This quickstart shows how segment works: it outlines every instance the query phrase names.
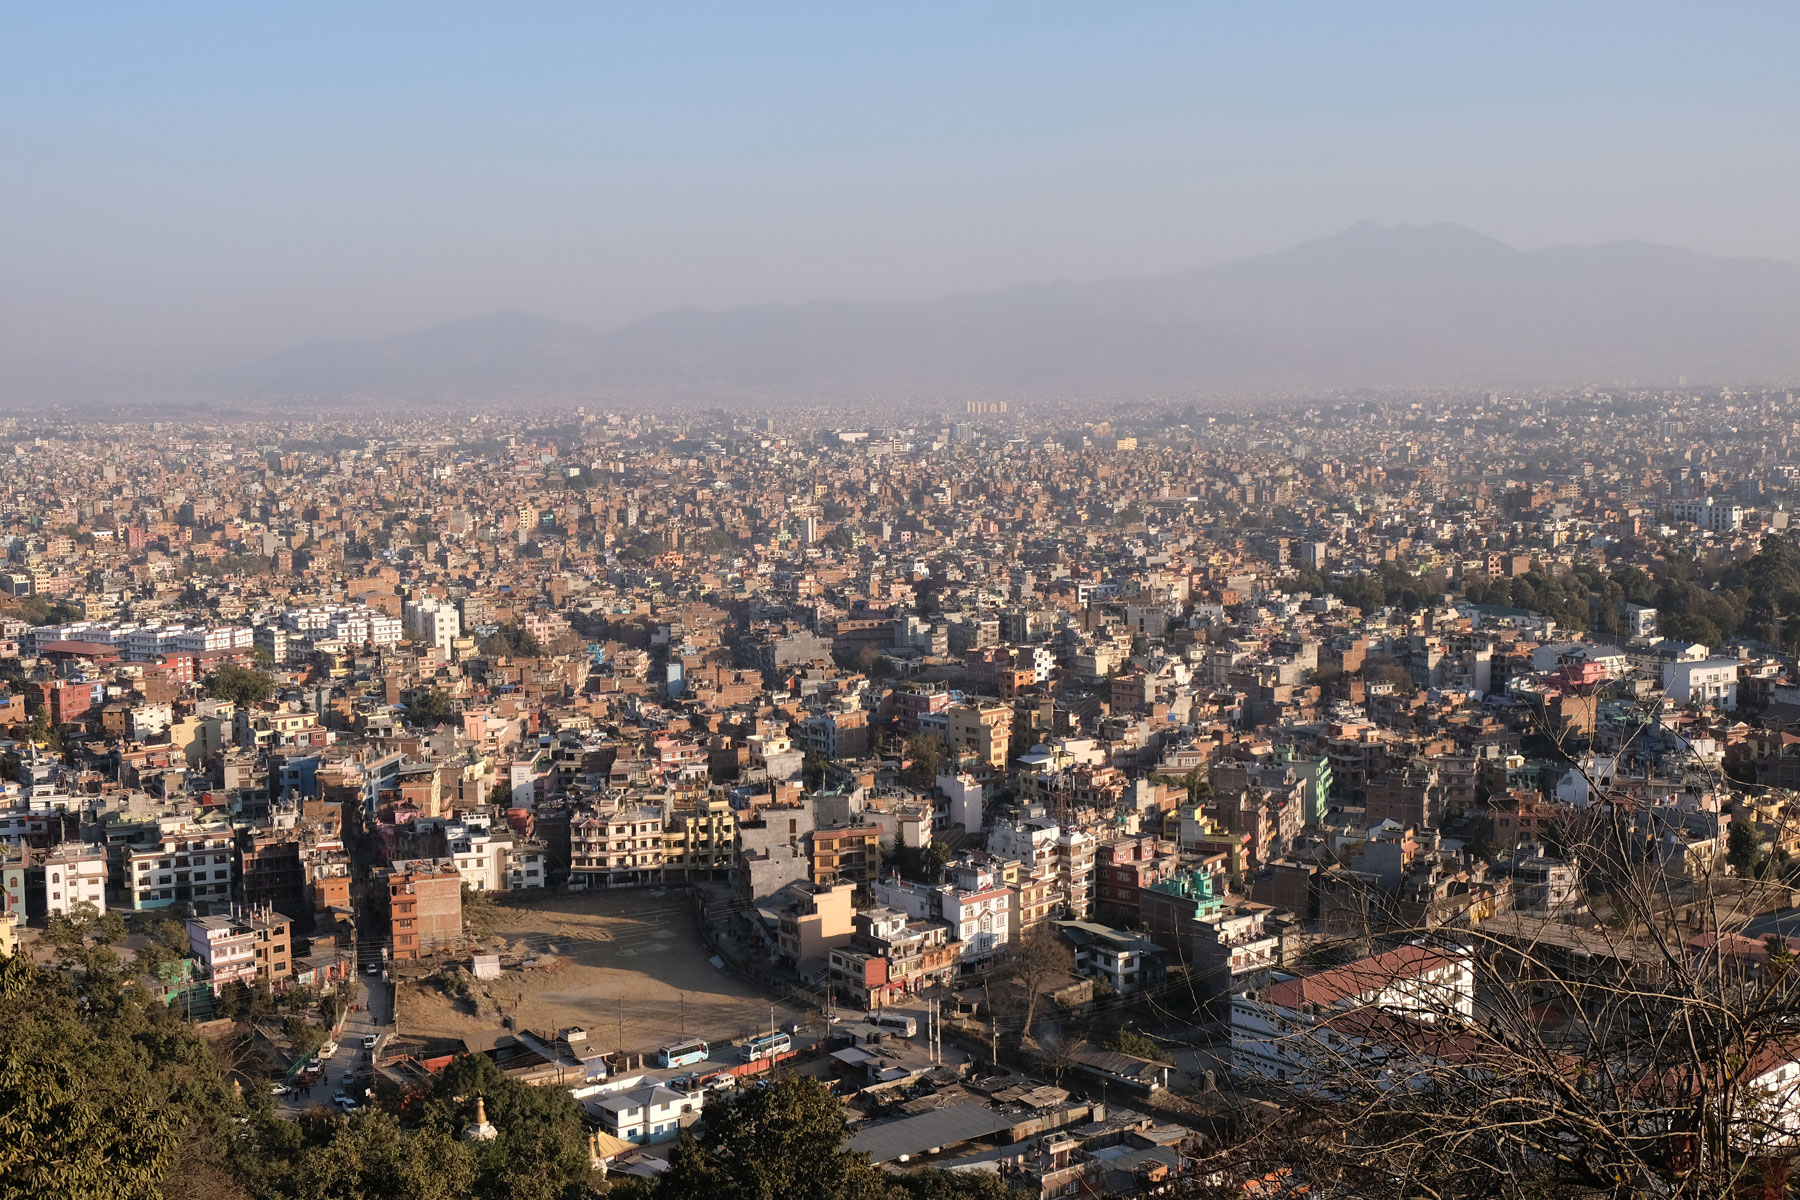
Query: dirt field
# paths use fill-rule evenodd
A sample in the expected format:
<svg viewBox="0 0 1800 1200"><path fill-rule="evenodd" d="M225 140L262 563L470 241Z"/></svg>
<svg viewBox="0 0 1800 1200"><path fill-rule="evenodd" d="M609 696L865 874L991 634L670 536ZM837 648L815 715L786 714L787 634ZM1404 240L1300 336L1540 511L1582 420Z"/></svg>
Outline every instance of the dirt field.
<svg viewBox="0 0 1800 1200"><path fill-rule="evenodd" d="M547 1032L570 1026L583 1026L599 1049L647 1053L680 1035L684 1032L719 1043L768 1030L770 1006L755 989L711 965L695 929L689 896L673 889L661 897L645 892L557 896L525 906L499 905L481 917L489 942L507 962L528 955L554 956L559 964L554 970L506 969L499 980L475 981L470 998L450 996L432 982L399 988L399 1023L403 1034L456 1038L500 1028L502 1015L515 1017L519 1027ZM775 1017L782 1025L799 1018L798 1012L778 1006Z"/></svg>

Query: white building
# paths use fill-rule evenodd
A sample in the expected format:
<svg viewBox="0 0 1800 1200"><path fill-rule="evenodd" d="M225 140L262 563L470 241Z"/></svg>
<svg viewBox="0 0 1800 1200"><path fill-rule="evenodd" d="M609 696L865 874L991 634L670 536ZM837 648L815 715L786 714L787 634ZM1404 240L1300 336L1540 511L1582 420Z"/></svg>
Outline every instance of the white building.
<svg viewBox="0 0 1800 1200"><path fill-rule="evenodd" d="M546 886L546 855L543 845L532 843L514 844L507 858L507 890L521 890L540 889Z"/></svg>
<svg viewBox="0 0 1800 1200"><path fill-rule="evenodd" d="M1084 917L1090 914L1095 864L1096 841L1092 834L1076 828L1066 828L1051 817L1028 818L1011 826L999 826L989 832L988 851L996 856L1022 862L1034 875L1044 870L1054 871L1069 910L1073 916Z"/></svg>
<svg viewBox="0 0 1800 1200"><path fill-rule="evenodd" d="M280 616L280 624L292 633L302 635L315 642L339 641L357 647L367 644L376 646L396 644L402 639L404 628L402 620L366 606L354 605L331 605L287 610Z"/></svg>
<svg viewBox="0 0 1800 1200"><path fill-rule="evenodd" d="M948 798L948 824L960 828L967 834L979 834L984 826L985 788L973 775L961 773L956 775L938 775L935 780L936 788Z"/></svg>
<svg viewBox="0 0 1800 1200"><path fill-rule="evenodd" d="M257 970L254 928L248 923L226 915L191 918L186 925L191 950L211 982L215 994L235 979L248 985L253 982Z"/></svg>
<svg viewBox="0 0 1800 1200"><path fill-rule="evenodd" d="M941 921L948 926L950 940L958 945L960 960L966 964L980 963L1002 952L1011 940L1012 891L997 879L991 870L959 864L951 868L951 882L934 886L892 878L875 880L870 889L877 904L890 907L921 921Z"/></svg>
<svg viewBox="0 0 1800 1200"><path fill-rule="evenodd" d="M1741 505L1728 499L1709 495L1697 500L1677 501L1671 507L1671 514L1674 520L1693 524L1701 528L1715 532L1733 532L1741 528L1744 518L1744 511Z"/></svg>
<svg viewBox="0 0 1800 1200"><path fill-rule="evenodd" d="M1330 1079L1360 1061L1384 1061L1394 1053L1393 1036L1405 1042L1409 1032L1423 1028L1450 1031L1473 1019L1475 987L1472 957L1466 949L1411 945L1305 977L1290 977L1231 997L1231 1045L1235 1070L1244 1075L1307 1088L1328 1088Z"/></svg>
<svg viewBox="0 0 1800 1200"><path fill-rule="evenodd" d="M508 861L512 838L509 831L496 836L487 825L454 823L445 828L448 849L464 884L474 891L487 892L506 890L511 878Z"/></svg>
<svg viewBox="0 0 1800 1200"><path fill-rule="evenodd" d="M108 864L103 850L64 844L49 851L43 862L45 911L50 914L68 915L75 906L82 903L92 904L97 911L105 911L105 889Z"/></svg>
<svg viewBox="0 0 1800 1200"><path fill-rule="evenodd" d="M622 1140L640 1144L670 1140L678 1136L682 1128L698 1119L703 1105L702 1094L698 1091L684 1091L660 1084L649 1084L594 1098L588 1105L598 1118L603 1131Z"/></svg>
<svg viewBox="0 0 1800 1200"><path fill-rule="evenodd" d="M415 638L448 654L454 641L461 633L461 614L453 604L430 598L410 602L405 605L403 619L405 627Z"/></svg>
<svg viewBox="0 0 1800 1200"><path fill-rule="evenodd" d="M229 830L170 821L162 829L160 844L130 848L124 859L125 895L134 910L161 908L187 901L198 912L220 911L229 904L231 894L233 837Z"/></svg>
<svg viewBox="0 0 1800 1200"><path fill-rule="evenodd" d="M1664 665L1663 682L1666 700L1679 706L1696 705L1711 705L1728 710L1736 708L1740 664L1735 660L1714 658L1698 662L1672 662Z"/></svg>

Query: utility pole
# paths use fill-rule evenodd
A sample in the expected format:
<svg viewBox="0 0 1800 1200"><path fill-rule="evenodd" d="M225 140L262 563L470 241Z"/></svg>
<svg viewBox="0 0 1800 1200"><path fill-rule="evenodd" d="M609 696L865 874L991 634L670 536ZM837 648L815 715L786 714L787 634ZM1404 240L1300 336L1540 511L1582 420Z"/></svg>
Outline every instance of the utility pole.
<svg viewBox="0 0 1800 1200"><path fill-rule="evenodd" d="M984 979L983 983L984 1001L989 1013L991 1056L993 1065L998 1069L998 1037L997 1018L991 1003L991 995L988 982Z"/></svg>

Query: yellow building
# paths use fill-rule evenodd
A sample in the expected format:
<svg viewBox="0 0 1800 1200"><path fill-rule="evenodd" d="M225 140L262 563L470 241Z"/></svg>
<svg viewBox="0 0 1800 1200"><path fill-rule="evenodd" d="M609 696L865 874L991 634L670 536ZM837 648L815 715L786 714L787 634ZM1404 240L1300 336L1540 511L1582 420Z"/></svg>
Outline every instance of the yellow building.
<svg viewBox="0 0 1800 1200"><path fill-rule="evenodd" d="M777 895L774 905L777 915L777 945L782 955L793 963L826 958L831 949L849 945L853 929L855 885L848 882L821 886L800 881L789 886Z"/></svg>
<svg viewBox="0 0 1800 1200"><path fill-rule="evenodd" d="M989 704L965 703L952 706L945 710L948 724L946 733L947 741L953 752L960 754L974 753L997 771L1005 771L1009 754L1013 711L1010 705L998 703Z"/></svg>
<svg viewBox="0 0 1800 1200"><path fill-rule="evenodd" d="M699 800L693 806L672 809L665 827L665 875L692 880L720 878L732 869L734 863L736 836L735 815L728 800L720 795Z"/></svg>

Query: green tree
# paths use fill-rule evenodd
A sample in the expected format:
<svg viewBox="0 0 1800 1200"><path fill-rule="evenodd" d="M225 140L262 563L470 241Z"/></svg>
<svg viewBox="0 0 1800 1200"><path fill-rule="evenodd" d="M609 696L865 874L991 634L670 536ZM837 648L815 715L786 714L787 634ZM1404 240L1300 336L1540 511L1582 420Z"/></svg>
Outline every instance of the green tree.
<svg viewBox="0 0 1800 1200"><path fill-rule="evenodd" d="M1739 819L1733 822L1729 831L1726 859L1737 875L1747 877L1756 876L1760 863L1760 840L1752 820Z"/></svg>
<svg viewBox="0 0 1800 1200"><path fill-rule="evenodd" d="M228 700L242 707L264 702L273 695L275 685L272 677L254 669L227 663L206 679L207 694L213 698Z"/></svg>
<svg viewBox="0 0 1800 1200"><path fill-rule="evenodd" d="M414 693L407 707L408 716L418 725L441 725L451 718L455 711L454 703L446 693L433 687Z"/></svg>
<svg viewBox="0 0 1800 1200"><path fill-rule="evenodd" d="M888 1191L884 1175L870 1164L865 1155L843 1150L846 1125L841 1104L818 1081L805 1077L781 1074L763 1086L707 1103L703 1137L682 1136L654 1191L658 1200L841 1200L885 1200Z"/></svg>
<svg viewBox="0 0 1800 1200"><path fill-rule="evenodd" d="M1159 1062L1169 1062L1168 1056L1155 1040L1139 1031L1129 1028L1121 1028L1113 1033L1105 1043L1105 1048L1113 1051Z"/></svg>
<svg viewBox="0 0 1800 1200"><path fill-rule="evenodd" d="M70 1200L158 1200L164 1196L197 1195L190 1185L203 1180L229 1180L224 1156L231 1151L233 1102L209 1046L165 1009L134 988L84 979L80 996L59 973L17 957L0 957L0 1197L64 1197Z"/></svg>
<svg viewBox="0 0 1800 1200"><path fill-rule="evenodd" d="M537 637L516 621L499 627L493 634L482 640L480 650L484 656L535 657L541 655L543 648Z"/></svg>
<svg viewBox="0 0 1800 1200"><path fill-rule="evenodd" d="M906 1173L898 1177L892 1190L893 1200L1020 1200L1020 1193L1012 1189L998 1175L984 1171L952 1171L936 1169Z"/></svg>
<svg viewBox="0 0 1800 1200"><path fill-rule="evenodd" d="M909 785L920 788L934 787L936 777L948 754L948 747L943 738L935 734L921 734L909 738L905 744L905 753L910 762L903 772L903 778Z"/></svg>
<svg viewBox="0 0 1800 1200"><path fill-rule="evenodd" d="M485 1056L461 1056L449 1065L435 1083L430 1098L421 1108L419 1129L454 1137L467 1129L472 1117L473 1097L482 1097L489 1122L499 1131L492 1141L471 1144L472 1180L460 1195L481 1200L553 1200L585 1194L590 1176L585 1123L579 1106L564 1089L532 1087L509 1078Z"/></svg>
<svg viewBox="0 0 1800 1200"><path fill-rule="evenodd" d="M477 1175L472 1146L443 1129L403 1130L397 1118L385 1112L370 1109L333 1122L328 1139L302 1150L278 1193L299 1200L347 1200L366 1197L406 1197L418 1200L464 1200L472 1194L470 1188Z"/></svg>

